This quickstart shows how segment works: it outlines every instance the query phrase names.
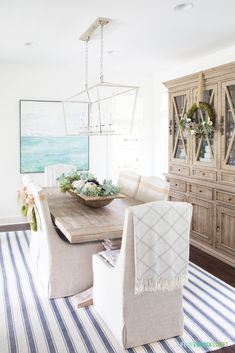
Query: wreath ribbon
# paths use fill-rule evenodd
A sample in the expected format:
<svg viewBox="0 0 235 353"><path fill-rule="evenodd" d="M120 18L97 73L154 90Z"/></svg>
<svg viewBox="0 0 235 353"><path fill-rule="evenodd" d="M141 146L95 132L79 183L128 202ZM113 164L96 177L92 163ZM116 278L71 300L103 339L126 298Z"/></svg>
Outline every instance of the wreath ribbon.
<svg viewBox="0 0 235 353"><path fill-rule="evenodd" d="M200 72L199 74L198 81L197 96L196 103L198 107L201 101L202 103L203 97L203 81L204 79L203 72Z"/></svg>
<svg viewBox="0 0 235 353"><path fill-rule="evenodd" d="M21 212L24 217L27 217L31 227L31 230L36 231L37 231L37 222L35 208L35 200L44 200L46 199L46 195L44 194L34 197L25 186L22 186L18 191L17 199L21 207Z"/></svg>

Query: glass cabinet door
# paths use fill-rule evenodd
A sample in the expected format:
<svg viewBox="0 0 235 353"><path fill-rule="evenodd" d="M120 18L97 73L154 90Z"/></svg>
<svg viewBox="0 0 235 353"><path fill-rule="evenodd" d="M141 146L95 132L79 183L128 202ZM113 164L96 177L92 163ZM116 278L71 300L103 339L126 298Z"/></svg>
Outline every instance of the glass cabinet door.
<svg viewBox="0 0 235 353"><path fill-rule="evenodd" d="M223 84L222 91L222 112L220 128L222 145L222 167L226 169L230 169L235 170L235 81L231 81L233 82Z"/></svg>
<svg viewBox="0 0 235 353"><path fill-rule="evenodd" d="M216 148L217 150L216 141L217 141L216 136L216 131L214 131L212 135L198 136L197 135L194 137L193 148L193 154L194 164L207 165L211 167L216 166ZM208 103L213 106L217 113L217 85L208 87L203 91L203 96L202 101ZM194 115L193 119L194 118L197 124L206 118L206 112L202 110L198 110ZM197 90L193 90L193 101L196 101ZM214 126L216 126L216 122L214 122Z"/></svg>
<svg viewBox="0 0 235 353"><path fill-rule="evenodd" d="M182 162L188 162L188 143L187 136L182 133L181 129L179 129L179 121L183 115L187 112L188 106L188 96L187 92L180 92L182 93L171 95L171 116L169 128L171 138L170 155L170 160Z"/></svg>

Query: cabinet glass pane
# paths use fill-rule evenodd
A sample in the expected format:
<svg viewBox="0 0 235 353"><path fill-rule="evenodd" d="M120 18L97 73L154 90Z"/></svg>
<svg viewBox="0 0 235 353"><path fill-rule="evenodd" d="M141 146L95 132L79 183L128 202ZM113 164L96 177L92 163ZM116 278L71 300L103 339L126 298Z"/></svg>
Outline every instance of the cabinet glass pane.
<svg viewBox="0 0 235 353"><path fill-rule="evenodd" d="M209 104L213 104L213 101L211 101L212 97L213 90L211 89L207 89L209 90L204 90L203 95L203 101L209 103Z"/></svg>
<svg viewBox="0 0 235 353"><path fill-rule="evenodd" d="M184 148L183 143L181 138L179 138L177 143L177 147L176 149L175 156L173 157L181 159L186 159L186 154Z"/></svg>
<svg viewBox="0 0 235 353"><path fill-rule="evenodd" d="M175 105L173 111L174 130L174 144L175 146L177 136L178 128L178 121L177 117L181 118L184 107L185 99L185 95L181 95L181 96L174 97Z"/></svg>
<svg viewBox="0 0 235 353"><path fill-rule="evenodd" d="M234 142L230 151L228 162L229 165L235 165L235 142Z"/></svg>
<svg viewBox="0 0 235 353"><path fill-rule="evenodd" d="M175 158L182 159L186 159L186 153L185 149L187 144L187 140L185 136L184 140L184 144L179 132L178 123L178 119L179 119L183 116L186 111L186 96L184 95L180 95L173 98L174 99L173 112L173 151L175 151L174 155L172 156ZM184 145L185 143L185 147L184 149Z"/></svg>
<svg viewBox="0 0 235 353"><path fill-rule="evenodd" d="M232 138L234 140L233 134L235 127L235 117L234 119L235 111L235 85L230 85L232 86L227 86L228 91L228 95L226 92L225 105L225 155L229 154L229 157L227 161L227 164L231 165L235 165L235 141L231 142Z"/></svg>
<svg viewBox="0 0 235 353"><path fill-rule="evenodd" d="M199 138L197 138L197 146L198 146L200 142L200 149L199 153L198 160L204 162L211 162L213 161L214 149L213 151L214 145L214 143L213 138L208 138L208 141L206 137L202 137L202 139L201 143ZM208 142L209 139L209 144Z"/></svg>
<svg viewBox="0 0 235 353"><path fill-rule="evenodd" d="M213 90L212 89L208 89L203 91L203 97L202 101L208 103L212 105L214 104L214 99L212 97ZM197 110L195 113L193 118L195 119L197 123L199 123L203 117L204 120L206 114L205 111Z"/></svg>
<svg viewBox="0 0 235 353"><path fill-rule="evenodd" d="M197 160L209 163L213 161L214 151L214 138L213 136L207 137L203 136L205 137L196 137L196 150ZM203 95L203 102L206 102L212 105L214 105L213 91L212 89L207 89L209 90L204 90ZM195 113L194 118L197 122L198 123L203 119L205 119L206 115L205 111L204 111L199 110Z"/></svg>

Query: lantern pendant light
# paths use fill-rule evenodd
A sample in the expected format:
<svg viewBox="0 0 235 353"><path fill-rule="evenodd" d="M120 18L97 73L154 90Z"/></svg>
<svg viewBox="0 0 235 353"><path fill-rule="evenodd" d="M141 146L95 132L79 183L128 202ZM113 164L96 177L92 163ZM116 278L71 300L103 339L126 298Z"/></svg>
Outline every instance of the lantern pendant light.
<svg viewBox="0 0 235 353"><path fill-rule="evenodd" d="M103 135L130 134L132 131L136 107L138 91L139 87L131 85L111 83L104 81L103 66L103 50L104 46L103 35L103 28L110 23L110 19L104 18L97 18L96 20L80 38L85 44L86 69L85 74L85 89L62 101L66 130L67 135ZM92 33L100 27L100 79L98 83L89 87L88 82L88 45L91 39Z"/></svg>

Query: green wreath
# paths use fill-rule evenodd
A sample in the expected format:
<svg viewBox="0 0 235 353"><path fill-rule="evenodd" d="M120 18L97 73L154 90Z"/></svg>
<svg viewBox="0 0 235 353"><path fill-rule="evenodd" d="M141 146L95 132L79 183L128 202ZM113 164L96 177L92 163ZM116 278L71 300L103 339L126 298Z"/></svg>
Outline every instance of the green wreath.
<svg viewBox="0 0 235 353"><path fill-rule="evenodd" d="M181 130L196 136L199 137L203 136L208 135L211 137L213 136L215 128L215 119L216 117L215 112L213 106L206 102L199 102L199 104L195 103L192 106L185 115L181 118L179 122L179 126ZM198 123L195 119L194 115L199 109L203 112L205 112L205 113Z"/></svg>

